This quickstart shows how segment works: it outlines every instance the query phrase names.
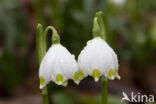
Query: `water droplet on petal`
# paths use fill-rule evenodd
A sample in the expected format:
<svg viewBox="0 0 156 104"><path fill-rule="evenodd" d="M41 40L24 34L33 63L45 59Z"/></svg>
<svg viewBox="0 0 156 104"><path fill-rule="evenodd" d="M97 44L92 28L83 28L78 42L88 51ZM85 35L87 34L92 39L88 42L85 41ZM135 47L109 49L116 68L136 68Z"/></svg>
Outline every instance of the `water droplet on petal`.
<svg viewBox="0 0 156 104"><path fill-rule="evenodd" d="M99 78L96 77L94 78L95 82L98 82Z"/></svg>

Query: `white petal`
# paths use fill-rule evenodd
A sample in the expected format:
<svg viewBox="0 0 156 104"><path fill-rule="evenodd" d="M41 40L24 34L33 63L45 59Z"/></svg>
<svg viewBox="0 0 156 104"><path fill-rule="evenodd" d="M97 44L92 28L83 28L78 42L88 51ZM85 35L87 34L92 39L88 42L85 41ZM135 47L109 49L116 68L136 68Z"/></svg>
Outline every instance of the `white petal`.
<svg viewBox="0 0 156 104"><path fill-rule="evenodd" d="M58 58L58 54L57 54L53 63L52 66L51 80L57 84L60 85L62 85L64 80L68 79L67 78L66 75L65 77L63 72L62 72L60 64ZM56 79L57 75L60 75L61 78L62 79L57 81L57 79L56 81L57 77Z"/></svg>
<svg viewBox="0 0 156 104"><path fill-rule="evenodd" d="M80 69L82 69L84 73L84 77L88 75L94 76L93 75L93 70L97 69L98 70L99 70L101 76L102 74L106 77L110 79L114 79L115 75L115 68L118 68L118 64L117 57L114 51L113 50L103 39L99 38L95 38L87 42L87 46L85 47L84 48L81 52L78 58L78 62ZM110 71L111 68L114 71ZM111 77L109 76L110 74L111 76ZM94 79L97 80L97 78Z"/></svg>
<svg viewBox="0 0 156 104"><path fill-rule="evenodd" d="M41 63L39 73L39 75L41 79L42 84L41 82L40 86L41 90L46 84L50 82L50 80L51 80L59 85L67 86L66 85L68 84L63 82L67 81L69 79L73 79L74 74L78 71L78 66L76 61L74 55L70 54L70 52L64 47L60 44L55 44L51 46L47 52ZM60 80L59 81L55 80L57 79L60 78Z"/></svg>
<svg viewBox="0 0 156 104"><path fill-rule="evenodd" d="M41 78L40 81L41 81L40 88L42 89L46 84L50 82L51 76L51 74L52 64L55 58L55 55L53 54L54 52L53 53L54 49L53 51L52 47L50 47L43 59L40 65L39 72L39 77Z"/></svg>
<svg viewBox="0 0 156 104"><path fill-rule="evenodd" d="M52 80L55 81L56 81L56 77L58 73L59 75L59 73L63 75L63 81L70 79L73 79L73 76L76 71L78 71L78 66L76 61L74 55L70 54L70 52L64 47L60 44L56 44L58 45L55 45L54 54L56 55L52 68Z"/></svg>
<svg viewBox="0 0 156 104"><path fill-rule="evenodd" d="M115 68L114 73L115 71L115 78L116 76L119 80L120 78L120 74L119 76L118 71L119 67L118 60L117 56L113 50L112 48L111 51L111 52L113 56L114 60Z"/></svg>

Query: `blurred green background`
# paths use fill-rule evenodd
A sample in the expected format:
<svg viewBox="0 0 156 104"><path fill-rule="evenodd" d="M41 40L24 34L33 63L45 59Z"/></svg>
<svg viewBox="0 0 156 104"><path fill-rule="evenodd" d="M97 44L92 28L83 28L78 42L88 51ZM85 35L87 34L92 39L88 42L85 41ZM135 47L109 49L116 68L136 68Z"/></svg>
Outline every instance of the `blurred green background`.
<svg viewBox="0 0 156 104"><path fill-rule="evenodd" d="M146 94L152 94L156 96L156 0L0 0L0 104L42 104L41 93L39 88L38 69L35 40L36 27L39 22L45 27L52 24L57 30L61 38L61 42L71 53L76 55L76 58L85 45L88 40L92 39L92 28L94 15L99 10L104 12L108 31L108 42L116 52L118 56L120 66L119 68L119 72L121 76L121 80L108 81L109 100L109 104L121 104L120 98L121 99L123 91L129 94L132 92ZM69 81L69 85L65 88L51 83L48 85L49 95L52 104L100 104L100 82L95 83L91 77L87 77L81 82L79 86L75 85L72 81ZM47 36L48 46L50 46L50 35ZM129 104L125 102L122 104Z"/></svg>

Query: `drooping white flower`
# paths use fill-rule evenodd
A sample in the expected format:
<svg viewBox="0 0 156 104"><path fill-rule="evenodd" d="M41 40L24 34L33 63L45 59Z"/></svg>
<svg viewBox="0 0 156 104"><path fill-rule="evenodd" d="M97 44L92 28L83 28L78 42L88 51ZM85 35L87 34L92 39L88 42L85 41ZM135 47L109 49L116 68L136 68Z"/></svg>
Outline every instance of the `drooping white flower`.
<svg viewBox="0 0 156 104"><path fill-rule="evenodd" d="M40 87L41 89L51 81L55 82L56 84L65 86L67 85L67 81L68 79L72 79L77 83L79 83L78 66L78 65L75 59L74 55L71 54L65 47L58 43L51 46L44 57L41 63L39 71L40 83Z"/></svg>
<svg viewBox="0 0 156 104"><path fill-rule="evenodd" d="M98 81L100 76L103 75L107 78L110 79L114 79L116 77L120 79L120 77L118 73L118 61L117 56L113 50L104 40L99 37L95 37L95 38L87 42L87 46L82 50L78 58L78 62L80 71L79 70L80 75L80 79L89 75L94 77L95 81Z"/></svg>

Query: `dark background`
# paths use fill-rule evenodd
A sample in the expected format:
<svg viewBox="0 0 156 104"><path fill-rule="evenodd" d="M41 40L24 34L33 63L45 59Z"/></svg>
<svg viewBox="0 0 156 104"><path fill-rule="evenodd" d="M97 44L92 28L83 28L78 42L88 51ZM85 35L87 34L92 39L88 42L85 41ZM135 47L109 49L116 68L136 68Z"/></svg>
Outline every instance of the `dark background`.
<svg viewBox="0 0 156 104"><path fill-rule="evenodd" d="M121 99L123 91L129 94L132 92L136 93L140 92L142 94L151 95L156 95L156 0L0 0L0 104L42 104L41 91L39 88L38 68L38 64L36 52L35 33L37 24L40 23L45 27L52 24L57 30L61 38L61 42L71 53L76 55L76 59L88 40L92 39L92 31L93 19L96 12L100 10L104 12L106 18L106 22L108 30L108 42L118 55L119 63L119 72L121 76L121 80L108 81L109 100L109 104L121 104ZM67 88L58 86L51 82L48 86L49 96L51 100L51 103L58 104L99 104L100 100L100 82L95 83L92 77L88 77L81 81L79 87L70 80ZM50 35L47 36L48 46L50 46ZM117 3L113 1L123 1L123 3ZM122 104L127 104L126 102Z"/></svg>

